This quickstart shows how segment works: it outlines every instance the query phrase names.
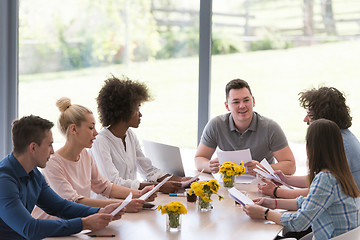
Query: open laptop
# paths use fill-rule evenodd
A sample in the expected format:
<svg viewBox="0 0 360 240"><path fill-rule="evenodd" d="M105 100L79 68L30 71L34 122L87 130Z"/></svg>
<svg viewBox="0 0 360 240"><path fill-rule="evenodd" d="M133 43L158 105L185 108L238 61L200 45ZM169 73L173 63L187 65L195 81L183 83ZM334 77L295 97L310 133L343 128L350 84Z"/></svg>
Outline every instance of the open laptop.
<svg viewBox="0 0 360 240"><path fill-rule="evenodd" d="M145 153L145 156L149 158L154 166L176 176L184 177L185 175L181 156L179 147L164 144L156 142L151 141L143 140L143 145Z"/></svg>

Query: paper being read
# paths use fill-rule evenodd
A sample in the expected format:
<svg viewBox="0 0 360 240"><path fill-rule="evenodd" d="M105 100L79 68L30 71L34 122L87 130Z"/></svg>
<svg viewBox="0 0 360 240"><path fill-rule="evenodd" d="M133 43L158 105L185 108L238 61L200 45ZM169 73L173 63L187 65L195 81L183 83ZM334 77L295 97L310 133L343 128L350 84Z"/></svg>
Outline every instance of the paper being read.
<svg viewBox="0 0 360 240"><path fill-rule="evenodd" d="M267 172L264 171L259 168L254 168L253 170L257 173L266 178L273 179L274 177Z"/></svg>
<svg viewBox="0 0 360 240"><path fill-rule="evenodd" d="M172 175L167 177L164 180L158 184L151 190L140 197L139 199L144 200L146 200L161 187L166 182L172 177Z"/></svg>
<svg viewBox="0 0 360 240"><path fill-rule="evenodd" d="M217 155L219 160L219 164L221 165L225 162L233 162L237 164L240 164L242 160L245 165L248 162L252 161L252 159L250 149L243 149L245 150L227 151L217 151Z"/></svg>
<svg viewBox="0 0 360 240"><path fill-rule="evenodd" d="M270 173L270 175L274 176L275 178L280 180L280 179L276 174L275 176L274 171L273 169L267 161L266 159L263 159L260 163L265 169L266 170Z"/></svg>
<svg viewBox="0 0 360 240"><path fill-rule="evenodd" d="M186 181L182 182L182 187L184 187L193 182L197 180L196 179L201 175L202 172L203 174L204 169L202 169L197 175Z"/></svg>
<svg viewBox="0 0 360 240"><path fill-rule="evenodd" d="M250 204L248 205L252 205L255 203L252 200L239 191L234 187L228 190L230 196L234 199L239 203L243 205Z"/></svg>
<svg viewBox="0 0 360 240"><path fill-rule="evenodd" d="M260 162L260 163L263 168L262 168L258 166L253 170L257 173L261 175L266 178L275 180L276 181L291 189L293 189L294 188L284 182L275 174L273 169L268 162L265 159Z"/></svg>
<svg viewBox="0 0 360 240"><path fill-rule="evenodd" d="M127 197L122 203L121 205L114 210L111 214L114 216L127 205L131 202L132 198L132 192L130 192L130 193Z"/></svg>

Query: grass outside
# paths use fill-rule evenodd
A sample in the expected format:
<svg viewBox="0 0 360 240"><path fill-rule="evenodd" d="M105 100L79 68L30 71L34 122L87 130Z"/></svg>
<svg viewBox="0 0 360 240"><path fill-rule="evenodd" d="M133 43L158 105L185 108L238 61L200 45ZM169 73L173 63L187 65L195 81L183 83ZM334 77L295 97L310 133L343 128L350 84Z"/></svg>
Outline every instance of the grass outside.
<svg viewBox="0 0 360 240"><path fill-rule="evenodd" d="M305 112L298 104L298 92L323 84L335 87L346 93L349 107L352 111L353 121L352 131L360 138L360 96L357 92L360 84L360 70L359 66L360 46L360 41L329 43L315 46L296 48L285 50L272 50L237 54L212 56L211 117L227 112L223 103L225 99L224 86L230 80L236 78L242 78L248 81L256 100L255 111L278 122L291 142L303 142L307 126L302 122ZM60 113L55 105L57 99L64 96L70 97L72 102L86 106L93 110L97 119L95 99L106 77L112 74L118 76L125 74L131 78L146 82L154 97L154 101L144 104L142 108L143 118L139 129L134 130L138 133L139 140L148 139L192 149L196 148L197 140L198 62L197 57L134 63L128 66L116 65L63 72L26 75L20 75L19 94L19 116L35 114L56 122ZM54 133L54 142L63 142L64 140L55 128ZM96 128L101 129L99 123Z"/></svg>

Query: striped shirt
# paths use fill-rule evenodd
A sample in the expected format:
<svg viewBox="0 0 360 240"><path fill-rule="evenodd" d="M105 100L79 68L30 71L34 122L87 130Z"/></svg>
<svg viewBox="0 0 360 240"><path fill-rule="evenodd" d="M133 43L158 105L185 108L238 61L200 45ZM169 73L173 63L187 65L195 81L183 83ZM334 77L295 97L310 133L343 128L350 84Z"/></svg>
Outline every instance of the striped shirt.
<svg viewBox="0 0 360 240"><path fill-rule="evenodd" d="M311 184L308 196L306 197L301 196L296 199L297 203L298 211L294 213L287 212L281 213L281 223L291 231L304 231L311 225L315 239L329 239L342 234L355 228L360 225L360 198L352 198L344 193L341 186L330 172L321 172L316 175Z"/></svg>

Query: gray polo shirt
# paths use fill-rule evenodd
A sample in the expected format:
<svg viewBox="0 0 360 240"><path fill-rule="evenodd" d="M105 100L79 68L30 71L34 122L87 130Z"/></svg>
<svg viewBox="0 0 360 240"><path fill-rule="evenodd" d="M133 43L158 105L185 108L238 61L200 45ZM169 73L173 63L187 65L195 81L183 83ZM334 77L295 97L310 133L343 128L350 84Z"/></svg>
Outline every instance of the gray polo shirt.
<svg viewBox="0 0 360 240"><path fill-rule="evenodd" d="M218 148L224 151L228 151L241 150L250 148L252 159L261 162L265 157L269 163L274 163L274 159L273 152L280 150L289 145L288 144L286 137L279 125L274 121L254 112L252 121L248 129L243 133L239 132L234 123L231 113L218 116L209 121L204 130L201 139L201 143L211 148L220 147Z"/></svg>

